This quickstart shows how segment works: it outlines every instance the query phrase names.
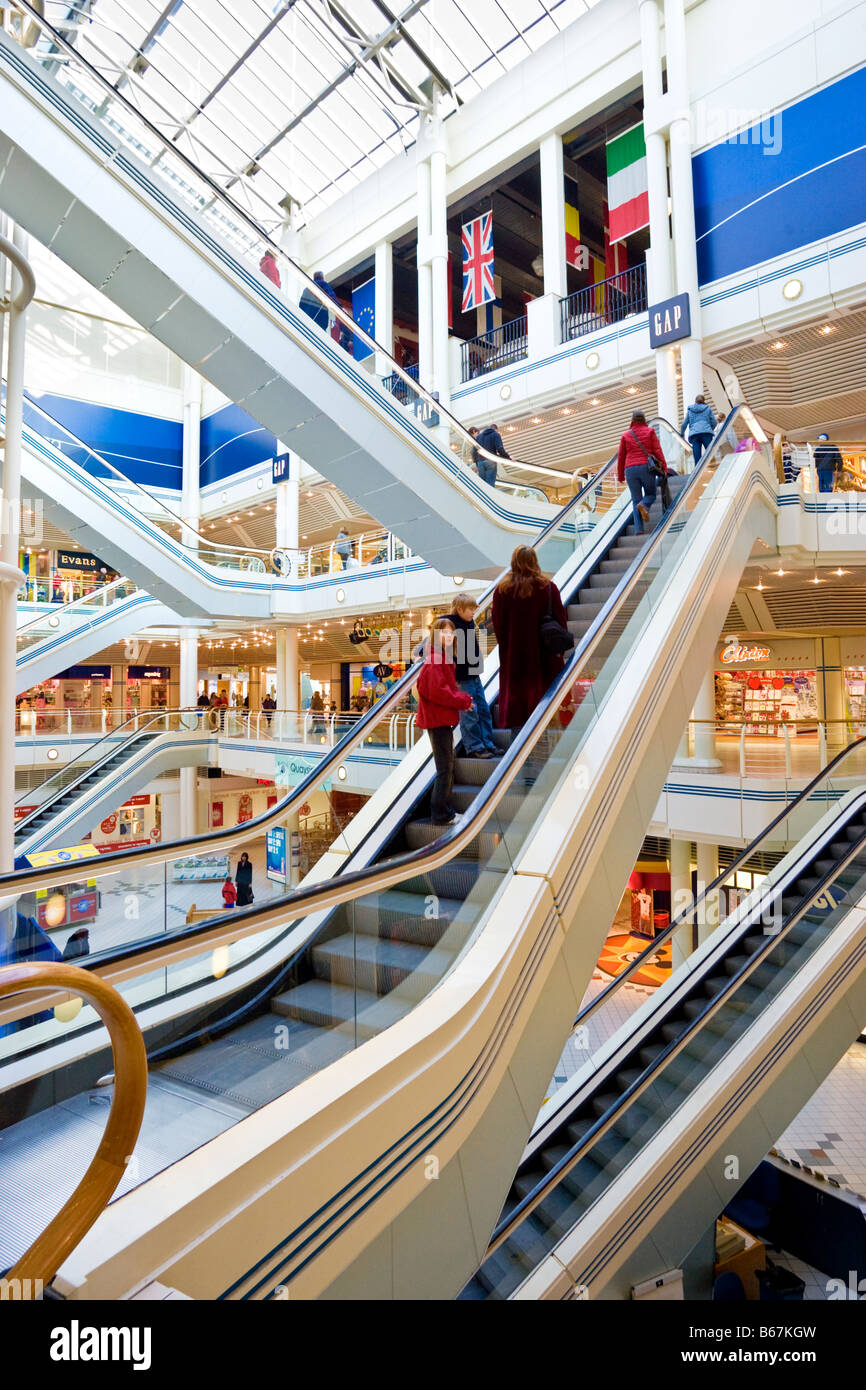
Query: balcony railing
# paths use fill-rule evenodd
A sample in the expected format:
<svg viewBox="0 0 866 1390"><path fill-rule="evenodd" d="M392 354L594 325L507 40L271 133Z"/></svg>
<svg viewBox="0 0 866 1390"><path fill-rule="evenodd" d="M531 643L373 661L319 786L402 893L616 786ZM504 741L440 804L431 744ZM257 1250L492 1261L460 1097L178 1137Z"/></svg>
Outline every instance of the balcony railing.
<svg viewBox="0 0 866 1390"><path fill-rule="evenodd" d="M462 381L465 382L523 359L527 358L527 321L525 316L506 323L462 344L461 350L462 364Z"/></svg>
<svg viewBox="0 0 866 1390"><path fill-rule="evenodd" d="M567 342L646 311L648 307L645 264L641 264L603 281L578 291L561 301L561 342Z"/></svg>
<svg viewBox="0 0 866 1390"><path fill-rule="evenodd" d="M404 380L397 373L393 373L383 378L383 386L402 404L410 403L410 389ZM416 363L403 368L407 375L417 382L419 378L419 364Z"/></svg>

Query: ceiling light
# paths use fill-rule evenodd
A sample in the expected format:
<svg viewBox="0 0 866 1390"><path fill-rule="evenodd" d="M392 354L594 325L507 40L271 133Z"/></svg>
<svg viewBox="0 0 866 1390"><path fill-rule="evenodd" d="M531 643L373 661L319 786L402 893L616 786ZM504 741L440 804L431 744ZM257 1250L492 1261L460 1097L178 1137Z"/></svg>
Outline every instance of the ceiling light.
<svg viewBox="0 0 866 1390"><path fill-rule="evenodd" d="M782 293L785 298L790 301L796 300L803 293L803 285L801 280L794 278L787 282L783 287Z"/></svg>
<svg viewBox="0 0 866 1390"><path fill-rule="evenodd" d="M841 568L837 568L836 575L840 577L842 577L843 576L845 572Z"/></svg>
<svg viewBox="0 0 866 1390"><path fill-rule="evenodd" d="M634 386L630 386L627 390L627 394L633 395L637 394L638 388Z"/></svg>
<svg viewBox="0 0 866 1390"><path fill-rule="evenodd" d="M561 410L561 414L564 416L569 416L572 412L569 407L566 407Z"/></svg>
<svg viewBox="0 0 866 1390"><path fill-rule="evenodd" d="M759 592L762 592L764 588L762 581L759 581L756 587Z"/></svg>
<svg viewBox="0 0 866 1390"><path fill-rule="evenodd" d="M536 425L542 423L541 417L535 416L537 417L532 417L532 423Z"/></svg>
<svg viewBox="0 0 866 1390"><path fill-rule="evenodd" d="M820 331L821 335L826 336L830 335L836 331L835 326L829 324L822 327Z"/></svg>
<svg viewBox="0 0 866 1390"><path fill-rule="evenodd" d="M516 427L512 425L508 425L507 428L507 432L515 432Z"/></svg>
<svg viewBox="0 0 866 1390"><path fill-rule="evenodd" d="M597 398L593 398L590 403L594 406L597 406L601 404L601 400Z"/></svg>
<svg viewBox="0 0 866 1390"><path fill-rule="evenodd" d="M817 576L814 576L810 583L817 585L821 582L820 581Z"/></svg>
<svg viewBox="0 0 866 1390"><path fill-rule="evenodd" d="M452 580L455 586L461 586L464 582L464 577L457 575L452 576Z"/></svg>
<svg viewBox="0 0 866 1390"><path fill-rule="evenodd" d="M770 345L772 350L776 351L780 351L784 349L786 345L782 340L778 340Z"/></svg>

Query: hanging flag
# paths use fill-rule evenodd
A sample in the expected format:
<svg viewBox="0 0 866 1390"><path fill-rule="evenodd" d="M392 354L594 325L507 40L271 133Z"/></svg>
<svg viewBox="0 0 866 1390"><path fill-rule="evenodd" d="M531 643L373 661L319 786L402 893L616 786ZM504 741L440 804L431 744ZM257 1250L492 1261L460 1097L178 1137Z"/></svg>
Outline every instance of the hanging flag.
<svg viewBox="0 0 866 1390"><path fill-rule="evenodd" d="M590 260L591 264L592 284L597 287L593 297L595 301L595 313L603 318L605 310L604 296L605 292L602 286L606 278L606 265L604 260L591 254Z"/></svg>
<svg viewBox="0 0 866 1390"><path fill-rule="evenodd" d="M648 180L644 128L642 122L607 144L608 201L610 213L610 240L613 244L649 225Z"/></svg>
<svg viewBox="0 0 866 1390"><path fill-rule="evenodd" d="M605 248L606 274L607 278L612 278L627 270L629 266L627 245L623 242L612 243L610 237L610 216L607 202L603 202L603 221Z"/></svg>
<svg viewBox="0 0 866 1390"><path fill-rule="evenodd" d="M577 268L586 268L581 263L580 222L579 210L566 202L565 207L566 257L567 263Z"/></svg>
<svg viewBox="0 0 866 1390"><path fill-rule="evenodd" d="M352 291L352 317L359 326L372 337L375 337L375 276ZM355 360L362 361L371 355L371 351L357 335L353 335L353 353Z"/></svg>
<svg viewBox="0 0 866 1390"><path fill-rule="evenodd" d="M462 312L467 312L496 299L493 272L494 256L492 210L462 226L463 266L463 283Z"/></svg>

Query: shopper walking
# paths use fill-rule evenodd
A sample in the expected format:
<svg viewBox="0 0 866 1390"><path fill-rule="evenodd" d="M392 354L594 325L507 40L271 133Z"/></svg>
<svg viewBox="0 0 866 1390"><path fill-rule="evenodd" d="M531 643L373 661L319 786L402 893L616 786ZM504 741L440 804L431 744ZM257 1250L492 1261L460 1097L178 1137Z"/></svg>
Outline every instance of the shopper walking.
<svg viewBox="0 0 866 1390"><path fill-rule="evenodd" d="M419 704L416 722L418 728L427 730L432 744L436 773L431 798L431 819L434 824L445 825L452 823L457 815L450 802L454 773L454 729L458 723L460 711L468 709L472 703L471 697L457 687L453 654L455 627L449 618L439 618L434 622L424 663L417 684Z"/></svg>
<svg viewBox="0 0 866 1390"><path fill-rule="evenodd" d="M627 484L632 499L635 534L644 534L644 525L649 522L649 510L656 498L656 476L651 465L654 459L661 468L667 470L667 465L656 433L647 423L644 413L638 410L633 414L630 427L621 437L618 456L617 475L619 482Z"/></svg>
<svg viewBox="0 0 866 1390"><path fill-rule="evenodd" d="M478 630L475 623L476 601L470 593L462 592L455 597L448 619L454 626L456 633L454 651L457 687L472 698L472 708L460 712L459 721L465 756L488 759L499 756L500 751L495 743L491 713L482 684L483 660Z"/></svg>
<svg viewBox="0 0 866 1390"><path fill-rule="evenodd" d="M682 428L682 432L687 434L693 453L694 466L698 465L702 456L711 443L717 424L713 409L706 403L705 396L698 394L693 405L688 406Z"/></svg>
<svg viewBox="0 0 866 1390"><path fill-rule="evenodd" d="M510 459L510 456L505 449L498 425L494 423L479 431L477 438L478 450L485 450L499 458ZM497 479L497 466L494 461L485 458L478 452L476 465L480 478L491 487L495 487Z"/></svg>
<svg viewBox="0 0 866 1390"><path fill-rule="evenodd" d="M274 711L276 710L276 702L273 696L269 693L262 699L261 706L263 712L265 713L268 730L270 730Z"/></svg>
<svg viewBox="0 0 866 1390"><path fill-rule="evenodd" d="M541 573L536 550L527 546L518 546L513 553L510 568L494 592L492 611L493 624L499 647L499 685L498 726L515 731L521 727L540 701L545 691L564 666L563 656L543 647L540 633L541 623L549 612L563 627L567 627L567 617L558 588Z"/></svg>
<svg viewBox="0 0 866 1390"><path fill-rule="evenodd" d="M840 478L844 468L842 456L837 446L829 442L829 437L825 432L818 436L819 442L814 451L814 460L819 482L819 491L823 493L833 492L836 481Z"/></svg>
<svg viewBox="0 0 866 1390"><path fill-rule="evenodd" d="M247 852L243 852L238 863L235 876L237 906L243 906L251 904L254 900L252 882L253 867Z"/></svg>
<svg viewBox="0 0 866 1390"><path fill-rule="evenodd" d="M260 272L278 288L281 288L281 280L276 260L272 251L266 250L260 261Z"/></svg>

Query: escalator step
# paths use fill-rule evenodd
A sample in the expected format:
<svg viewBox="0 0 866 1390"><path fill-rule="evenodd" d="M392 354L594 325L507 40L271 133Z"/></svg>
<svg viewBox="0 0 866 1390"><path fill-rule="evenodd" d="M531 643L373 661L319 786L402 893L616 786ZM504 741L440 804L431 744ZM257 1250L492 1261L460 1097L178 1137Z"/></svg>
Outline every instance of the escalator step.
<svg viewBox="0 0 866 1390"><path fill-rule="evenodd" d="M435 905L430 903L430 895L413 894L400 890L387 890L381 893L368 895L346 906L346 921L353 924L356 930L369 936L405 942L414 946L434 947L460 913L463 904L457 899L439 898ZM434 918L427 915L434 905L437 914Z"/></svg>
<svg viewBox="0 0 866 1390"><path fill-rule="evenodd" d="M737 974L748 962L749 957L741 953L730 954L723 959L722 966L726 974L731 977Z"/></svg>
<svg viewBox="0 0 866 1390"><path fill-rule="evenodd" d="M313 947L311 956L317 978L352 987L356 985L364 991L384 996L411 977L411 981L401 993L418 1000L434 988L451 964L454 954L440 948L429 950L421 946L376 938L358 933L349 933Z"/></svg>
<svg viewBox="0 0 866 1390"><path fill-rule="evenodd" d="M497 760L493 759L488 760L469 758L460 755L455 760L455 772L454 776L455 784L462 786L473 786L477 789L487 781L497 764Z"/></svg>
<svg viewBox="0 0 866 1390"><path fill-rule="evenodd" d="M313 979L273 997L269 1004L273 1012L326 1028L342 1026L351 1033L356 1030L359 1038L373 1037L406 1014L414 1005L411 1000L388 995L382 998L375 994L320 980Z"/></svg>
<svg viewBox="0 0 866 1390"><path fill-rule="evenodd" d="M439 839L446 829L428 820L409 821L404 829L406 842L410 850L421 849ZM485 862L494 855L501 841L501 834L482 829L461 852L461 857L468 859L479 859Z"/></svg>
<svg viewBox="0 0 866 1390"><path fill-rule="evenodd" d="M601 562L600 571L603 574L613 574L620 576L626 572L631 562L627 557L612 559L607 559Z"/></svg>
<svg viewBox="0 0 866 1390"><path fill-rule="evenodd" d="M435 895L441 898L465 900L470 894L482 871L479 861L458 856L439 868L406 880L402 885L403 890L414 894ZM484 869L485 874L491 874L492 870Z"/></svg>

